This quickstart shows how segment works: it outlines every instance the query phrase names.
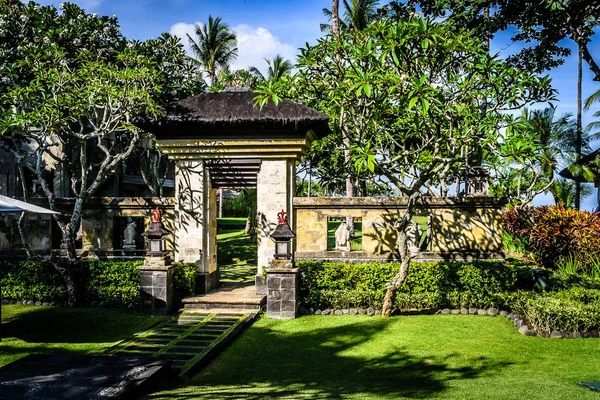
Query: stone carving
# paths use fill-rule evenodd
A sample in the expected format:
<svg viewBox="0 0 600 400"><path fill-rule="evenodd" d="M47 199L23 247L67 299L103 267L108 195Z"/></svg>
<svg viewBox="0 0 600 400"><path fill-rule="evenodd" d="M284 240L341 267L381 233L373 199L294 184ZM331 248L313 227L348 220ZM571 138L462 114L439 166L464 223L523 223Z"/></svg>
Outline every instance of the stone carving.
<svg viewBox="0 0 600 400"><path fill-rule="evenodd" d="M137 230L137 226L131 217L128 217L128 223L124 231L124 249L135 249L136 247Z"/></svg>
<svg viewBox="0 0 600 400"><path fill-rule="evenodd" d="M422 230L420 228L419 224L414 221L411 221L408 228L407 233L407 238L409 251L413 254L418 254L420 250L419 246L422 234Z"/></svg>
<svg viewBox="0 0 600 400"><path fill-rule="evenodd" d="M350 233L348 229L346 222L342 222L339 226L335 232L335 246L336 250L345 251L350 251Z"/></svg>

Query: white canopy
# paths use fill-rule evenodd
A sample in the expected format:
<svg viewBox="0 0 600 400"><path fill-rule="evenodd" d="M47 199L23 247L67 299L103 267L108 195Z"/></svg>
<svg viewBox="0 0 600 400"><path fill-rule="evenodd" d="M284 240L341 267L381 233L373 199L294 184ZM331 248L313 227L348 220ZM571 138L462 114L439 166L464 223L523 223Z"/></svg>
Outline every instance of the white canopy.
<svg viewBox="0 0 600 400"><path fill-rule="evenodd" d="M26 211L35 213L48 214L59 214L59 213L45 208L34 205L8 197L0 195L0 213L5 212L17 212Z"/></svg>

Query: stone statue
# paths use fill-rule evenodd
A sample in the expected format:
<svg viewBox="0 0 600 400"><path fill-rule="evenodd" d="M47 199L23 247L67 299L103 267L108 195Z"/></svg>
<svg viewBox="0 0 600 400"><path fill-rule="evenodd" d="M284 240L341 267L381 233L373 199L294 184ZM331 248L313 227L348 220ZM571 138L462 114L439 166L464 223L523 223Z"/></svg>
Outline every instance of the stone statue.
<svg viewBox="0 0 600 400"><path fill-rule="evenodd" d="M420 228L419 224L414 221L411 221L408 228L407 235L408 247L410 252L414 254L418 254L420 250L419 246L421 241L422 231Z"/></svg>
<svg viewBox="0 0 600 400"><path fill-rule="evenodd" d="M346 222L342 222L335 232L335 246L336 250L345 251L350 251L350 233L348 229Z"/></svg>
<svg viewBox="0 0 600 400"><path fill-rule="evenodd" d="M124 249L135 249L136 245L137 230L137 226L131 217L127 218L128 223L124 231Z"/></svg>

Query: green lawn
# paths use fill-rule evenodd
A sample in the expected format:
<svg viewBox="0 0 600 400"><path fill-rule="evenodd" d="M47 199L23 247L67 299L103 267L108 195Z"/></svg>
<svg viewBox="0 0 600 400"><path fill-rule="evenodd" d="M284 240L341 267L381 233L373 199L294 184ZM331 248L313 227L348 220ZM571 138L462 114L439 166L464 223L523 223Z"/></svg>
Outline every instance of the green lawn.
<svg viewBox="0 0 600 400"><path fill-rule="evenodd" d="M243 230L219 230L217 237L217 260L219 267L221 279L222 283L245 282L254 282L257 271L257 245L249 242L249 235L244 235Z"/></svg>
<svg viewBox="0 0 600 400"><path fill-rule="evenodd" d="M225 217L221 218L217 218L217 224L220 226L232 226L236 227L241 226L245 226L247 218L241 217Z"/></svg>
<svg viewBox="0 0 600 400"><path fill-rule="evenodd" d="M0 367L29 354L39 353L48 354L71 352L85 354L98 353L120 341L142 330L159 321L162 317L140 316L131 311L99 308L69 308L19 305L2 305L2 339L0 343Z"/></svg>
<svg viewBox="0 0 600 400"><path fill-rule="evenodd" d="M437 315L433 316L399 316L384 320L378 317L354 316L312 316L286 321L261 319L241 335L230 347L199 374L178 388L150 395L151 399L185 399L196 398L219 399L239 398L248 399L280 398L297 399L371 399L424 398L447 399L600 399L600 393L592 393L576 384L580 381L600 381L600 341L596 339L553 340L519 335L509 320L499 317Z"/></svg>

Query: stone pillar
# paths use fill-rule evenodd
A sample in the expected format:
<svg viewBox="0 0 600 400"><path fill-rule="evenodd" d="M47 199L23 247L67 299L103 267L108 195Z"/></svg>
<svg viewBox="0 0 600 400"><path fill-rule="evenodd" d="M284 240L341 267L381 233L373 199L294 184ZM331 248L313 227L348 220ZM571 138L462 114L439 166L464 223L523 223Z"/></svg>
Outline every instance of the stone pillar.
<svg viewBox="0 0 600 400"><path fill-rule="evenodd" d="M146 257L144 263L140 268L141 306L143 310L155 313L166 314L173 310L175 293L174 286L174 277L175 267L170 264L169 257Z"/></svg>
<svg viewBox="0 0 600 400"><path fill-rule="evenodd" d="M267 300L267 317L273 319L289 319L296 318L298 310L299 272L299 268L293 268L293 262L290 260L273 260L266 270Z"/></svg>
<svg viewBox="0 0 600 400"><path fill-rule="evenodd" d="M175 260L184 263L194 263L198 265L196 280L196 293L201 294L212 290L218 283L218 276L216 258L216 190L211 189L209 171L202 161L177 161L175 176L176 181L175 230Z"/></svg>
<svg viewBox="0 0 600 400"><path fill-rule="evenodd" d="M257 219L258 235L257 239L258 245L257 287L258 293L260 281L264 282L263 274L263 270L274 259L275 246L274 241L269 237L277 225L277 214L283 210L292 216L292 200L295 193L295 161L288 159L262 159L261 166L257 178ZM294 230L292 218L290 218L290 228Z"/></svg>

